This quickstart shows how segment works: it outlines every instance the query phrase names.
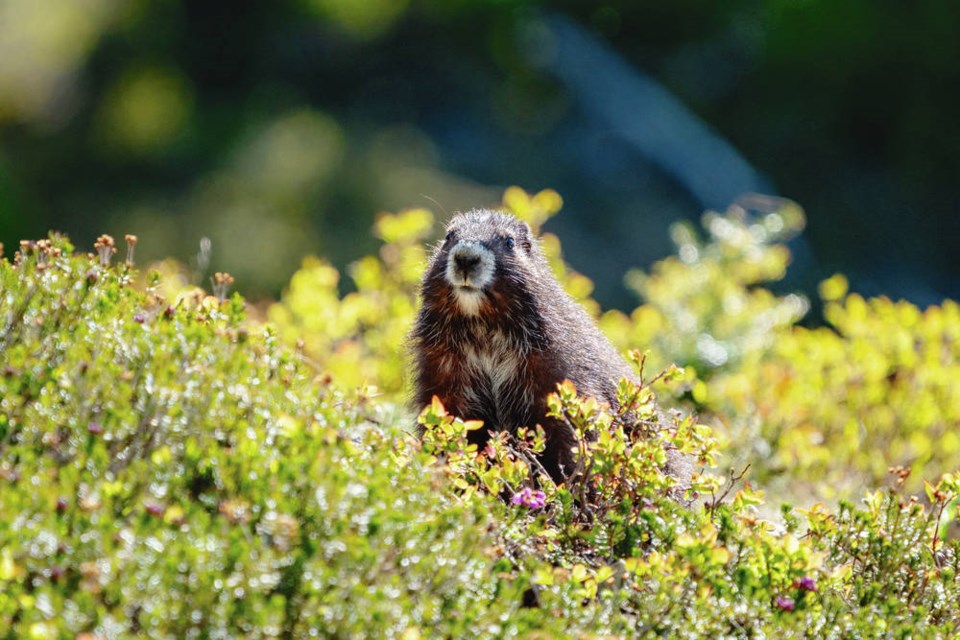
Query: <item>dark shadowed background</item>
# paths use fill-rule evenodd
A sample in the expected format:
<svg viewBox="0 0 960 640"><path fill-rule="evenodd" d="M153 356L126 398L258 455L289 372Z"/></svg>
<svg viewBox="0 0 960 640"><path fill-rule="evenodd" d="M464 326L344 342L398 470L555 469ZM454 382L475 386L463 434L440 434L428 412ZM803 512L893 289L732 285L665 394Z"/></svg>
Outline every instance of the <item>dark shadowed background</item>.
<svg viewBox="0 0 960 640"><path fill-rule="evenodd" d="M11 250L17 240L58 228L86 247L102 232L139 234L138 262L171 254L189 262L205 236L213 240L211 270L229 270L247 295L276 295L306 252L323 254L342 266L377 246L368 231L376 212L426 205L439 213L496 203L506 185L556 189L565 197L565 211L549 225L563 240L570 263L597 281L597 296L607 307L634 303L620 281L627 267L644 266L669 252L668 225L681 218L697 218L703 208L723 208L741 192L759 190L788 197L805 206L809 221L788 286L807 290L835 270L849 274L853 290L906 297L922 304L960 295L960 185L960 5L954 1L786 0L568 2L521 0L305 0L206 2L163 0L0 0L0 240Z"/></svg>

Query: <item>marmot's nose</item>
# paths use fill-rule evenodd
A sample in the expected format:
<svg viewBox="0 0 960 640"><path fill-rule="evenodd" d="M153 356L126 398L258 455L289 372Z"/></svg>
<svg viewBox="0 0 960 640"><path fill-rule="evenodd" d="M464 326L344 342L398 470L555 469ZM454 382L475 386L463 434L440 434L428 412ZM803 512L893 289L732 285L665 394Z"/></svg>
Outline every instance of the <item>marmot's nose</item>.
<svg viewBox="0 0 960 640"><path fill-rule="evenodd" d="M480 262L480 257L476 255L464 255L463 253L454 254L454 263L457 270L465 275L470 273L472 269L476 267Z"/></svg>

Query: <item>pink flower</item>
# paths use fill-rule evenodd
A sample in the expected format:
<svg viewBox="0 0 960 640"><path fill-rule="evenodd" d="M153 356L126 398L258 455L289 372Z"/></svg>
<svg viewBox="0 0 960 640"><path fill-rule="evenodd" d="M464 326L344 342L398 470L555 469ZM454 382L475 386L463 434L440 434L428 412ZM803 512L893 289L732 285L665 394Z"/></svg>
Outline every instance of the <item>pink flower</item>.
<svg viewBox="0 0 960 640"><path fill-rule="evenodd" d="M795 601L791 598L783 596L778 596L775 600L776 607L783 611L790 612L794 611L795 607Z"/></svg>
<svg viewBox="0 0 960 640"><path fill-rule="evenodd" d="M511 504L525 506L533 510L543 508L546 504L546 497L543 491L535 491L528 487L525 487L511 498Z"/></svg>
<svg viewBox="0 0 960 640"><path fill-rule="evenodd" d="M802 591L808 591L817 592L817 584L815 578L809 576L805 576L794 581L793 586Z"/></svg>

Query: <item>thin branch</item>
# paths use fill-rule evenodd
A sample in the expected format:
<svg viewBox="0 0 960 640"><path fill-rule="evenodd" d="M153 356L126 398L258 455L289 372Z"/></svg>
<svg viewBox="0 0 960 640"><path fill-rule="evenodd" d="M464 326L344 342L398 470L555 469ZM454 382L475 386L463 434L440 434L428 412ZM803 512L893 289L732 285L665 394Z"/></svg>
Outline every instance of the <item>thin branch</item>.
<svg viewBox="0 0 960 640"><path fill-rule="evenodd" d="M739 474L736 474L734 468L731 468L728 473L728 478L724 490L718 497L711 491L712 499L708 505L711 517L715 515L716 508L727 498L737 484L744 478L751 466L748 463Z"/></svg>

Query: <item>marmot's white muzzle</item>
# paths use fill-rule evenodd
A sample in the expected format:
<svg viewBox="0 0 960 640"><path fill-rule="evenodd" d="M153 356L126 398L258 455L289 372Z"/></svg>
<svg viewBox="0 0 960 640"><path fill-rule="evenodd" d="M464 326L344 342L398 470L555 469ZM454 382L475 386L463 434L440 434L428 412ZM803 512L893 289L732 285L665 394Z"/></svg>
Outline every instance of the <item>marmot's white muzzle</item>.
<svg viewBox="0 0 960 640"><path fill-rule="evenodd" d="M493 252L478 243L466 242L460 242L449 252L446 274L446 278L450 284L456 287L464 287L482 289L490 283L493 277L495 266L495 257Z"/></svg>
<svg viewBox="0 0 960 640"><path fill-rule="evenodd" d="M452 286L458 302L463 312L469 315L473 315L477 313L483 295L482 290L492 281L495 269L495 254L480 243L460 241L449 252L445 275L446 279Z"/></svg>

